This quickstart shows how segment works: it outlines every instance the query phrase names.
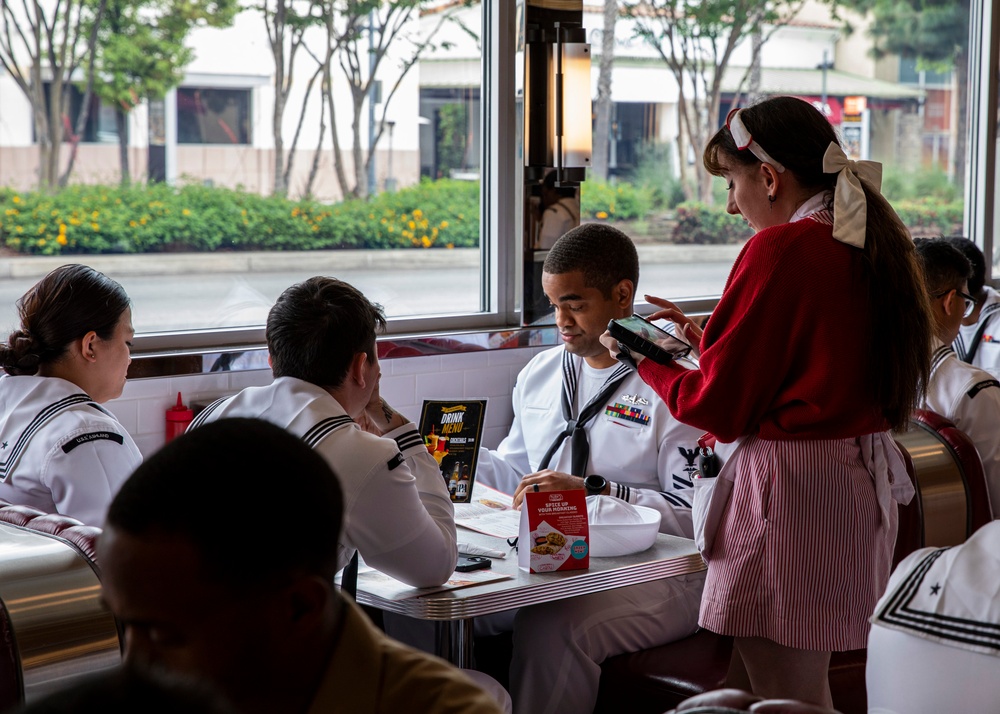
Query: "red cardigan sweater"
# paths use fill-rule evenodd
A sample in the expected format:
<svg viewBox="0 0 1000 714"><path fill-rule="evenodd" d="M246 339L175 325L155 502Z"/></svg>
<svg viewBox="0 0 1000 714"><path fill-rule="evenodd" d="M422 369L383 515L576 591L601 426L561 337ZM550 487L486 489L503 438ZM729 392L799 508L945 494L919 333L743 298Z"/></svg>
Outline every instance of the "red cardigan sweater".
<svg viewBox="0 0 1000 714"><path fill-rule="evenodd" d="M862 251L833 239L831 226L808 218L759 231L744 247L734 265L720 301L707 324L701 343L700 370L692 371L643 359L638 370L642 378L658 392L678 420L714 434L723 443L751 433L770 440L821 439L845 438L884 430L888 427L871 394L867 357L871 328L868 286L862 271Z"/></svg>

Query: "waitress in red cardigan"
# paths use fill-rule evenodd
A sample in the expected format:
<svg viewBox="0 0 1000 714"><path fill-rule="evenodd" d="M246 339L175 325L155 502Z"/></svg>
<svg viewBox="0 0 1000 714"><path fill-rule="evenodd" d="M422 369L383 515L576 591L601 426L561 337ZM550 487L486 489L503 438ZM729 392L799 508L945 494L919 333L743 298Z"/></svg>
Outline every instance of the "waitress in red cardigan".
<svg viewBox="0 0 1000 714"><path fill-rule="evenodd" d="M732 113L704 150L704 166L728 183L727 212L740 215L756 231L735 262L721 298L703 333L670 302L646 295L648 302L663 308L651 317L670 319L700 352L700 372L641 360L639 375L658 391L678 420L710 432L721 442L737 444L718 479L731 481L732 491L716 487L715 500L727 496L713 533L706 533L708 570L700 614L701 627L736 639L728 683L767 697L786 697L831 706L828 670L831 651L865 647L873 608L887 583L896 531L896 500L907 501L914 491L889 430L904 427L927 373L931 329L927 303L908 231L879 192L881 169L877 163L848 161L829 122L808 102L781 96ZM614 339L606 334L601 340L616 353Z"/></svg>

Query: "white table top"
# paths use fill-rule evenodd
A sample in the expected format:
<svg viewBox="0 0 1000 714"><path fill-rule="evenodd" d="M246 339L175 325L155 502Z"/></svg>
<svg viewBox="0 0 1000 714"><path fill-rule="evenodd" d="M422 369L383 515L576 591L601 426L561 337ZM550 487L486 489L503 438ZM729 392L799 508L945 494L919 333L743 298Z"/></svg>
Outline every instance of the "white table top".
<svg viewBox="0 0 1000 714"><path fill-rule="evenodd" d="M511 552L506 559L493 559L493 571L514 576L509 579L414 597L410 591L390 600L364 591L360 582L357 597L358 602L387 611L427 620L460 620L540 603L623 587L668 577L698 572L706 567L692 540L660 534L652 547L640 553L610 558L590 558L590 569L548 573L529 573L518 568L516 552L501 539L459 528L459 541Z"/></svg>

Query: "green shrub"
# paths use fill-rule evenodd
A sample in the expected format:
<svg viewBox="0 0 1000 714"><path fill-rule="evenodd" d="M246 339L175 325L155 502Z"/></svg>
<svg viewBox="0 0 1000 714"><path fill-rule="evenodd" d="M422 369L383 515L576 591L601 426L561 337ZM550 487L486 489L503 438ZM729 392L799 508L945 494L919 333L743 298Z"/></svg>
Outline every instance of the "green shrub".
<svg viewBox="0 0 1000 714"><path fill-rule="evenodd" d="M581 221L597 219L608 219L629 220L646 217L653 205L652 189L645 186L636 186L625 182L605 183L589 180L583 183L581 189Z"/></svg>
<svg viewBox="0 0 1000 714"><path fill-rule="evenodd" d="M896 201L891 204L914 237L930 237L944 235L958 235L962 233L964 214L964 202L960 200L946 202L929 198L924 199Z"/></svg>
<svg viewBox="0 0 1000 714"><path fill-rule="evenodd" d="M479 245L479 185L470 181L426 181L393 193L380 194L369 201L353 200L331 205L309 200L294 201L276 197L265 197L236 190L190 185L177 189L161 184L123 188L103 186L71 186L55 194L0 189L0 243L9 249L24 254L144 253L174 251L252 250L304 250L346 248L474 247Z"/></svg>
<svg viewBox="0 0 1000 714"><path fill-rule="evenodd" d="M891 202L932 198L945 202L953 202L960 199L962 194L961 186L952 181L941 168L922 169L918 171L908 171L889 165L883 165L881 193Z"/></svg>
<svg viewBox="0 0 1000 714"><path fill-rule="evenodd" d="M675 173L671 145L659 142L647 142L640 150L637 165L630 179L635 185L648 189L654 208L673 208L684 201L684 193L680 180Z"/></svg>
<svg viewBox="0 0 1000 714"><path fill-rule="evenodd" d="M724 207L712 206L695 202L689 202L678 205L675 216L676 222L671 241L678 244L737 244L746 241L753 233L740 216L728 215Z"/></svg>

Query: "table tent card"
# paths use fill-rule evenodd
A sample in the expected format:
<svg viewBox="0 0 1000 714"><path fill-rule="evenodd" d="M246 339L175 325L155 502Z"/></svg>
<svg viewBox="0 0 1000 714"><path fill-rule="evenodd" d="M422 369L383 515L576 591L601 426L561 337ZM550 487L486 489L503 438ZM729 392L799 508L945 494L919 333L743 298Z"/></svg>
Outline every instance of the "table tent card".
<svg viewBox="0 0 1000 714"><path fill-rule="evenodd" d="M443 401L425 400L420 418L419 429L426 447L437 462L454 503L468 503L471 498L484 422L486 404L484 400Z"/></svg>
<svg viewBox="0 0 1000 714"><path fill-rule="evenodd" d="M586 503L586 492L582 489L562 491L525 492L525 497L522 505L518 546L519 568L535 573L539 573L589 568L589 524Z"/></svg>

